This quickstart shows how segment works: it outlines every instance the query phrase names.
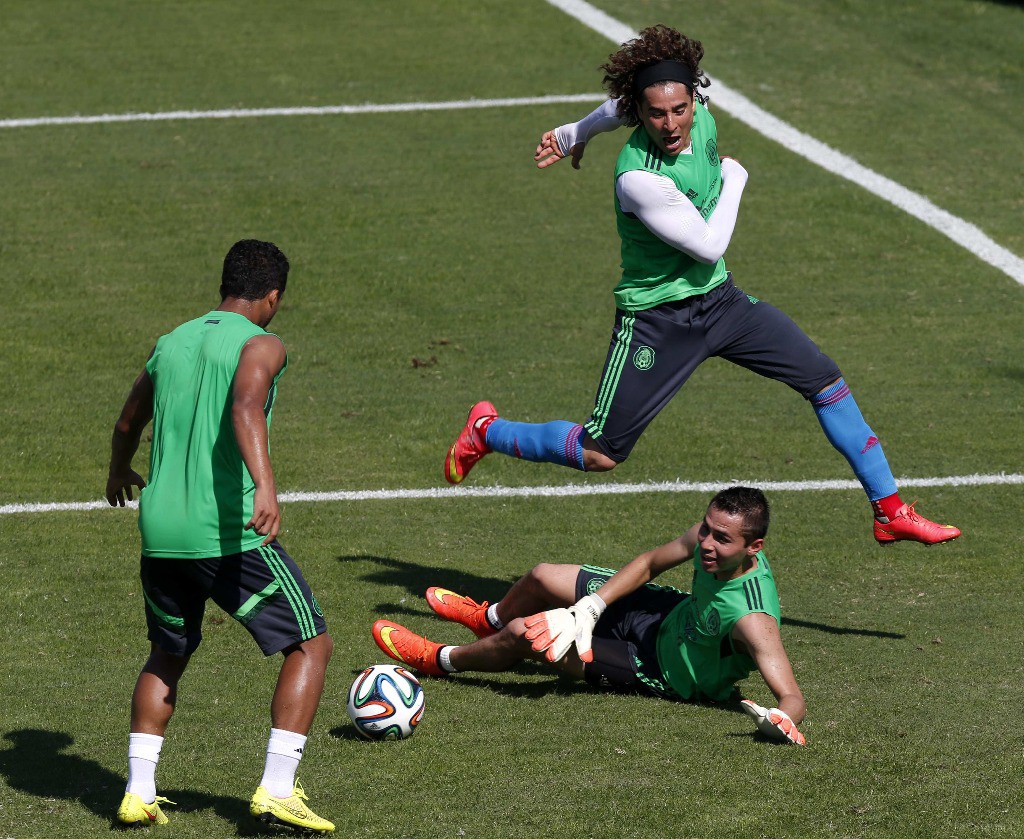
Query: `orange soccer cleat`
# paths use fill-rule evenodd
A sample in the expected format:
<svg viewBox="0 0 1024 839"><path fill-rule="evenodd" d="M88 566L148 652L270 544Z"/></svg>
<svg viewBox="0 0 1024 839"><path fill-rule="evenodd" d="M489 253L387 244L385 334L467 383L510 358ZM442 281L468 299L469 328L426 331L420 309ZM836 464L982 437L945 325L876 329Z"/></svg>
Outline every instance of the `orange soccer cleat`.
<svg viewBox="0 0 1024 839"><path fill-rule="evenodd" d="M470 598L444 588L434 586L427 589L425 599L432 610L441 617L447 620L457 622L468 628L480 639L496 634L497 630L493 628L485 616L489 605L487 601L480 605Z"/></svg>
<svg viewBox="0 0 1024 839"><path fill-rule="evenodd" d="M443 646L414 633L399 624L386 620L378 620L373 624L372 633L374 640L383 652L392 658L428 675L437 676L447 675L438 660L438 654Z"/></svg>
<svg viewBox="0 0 1024 839"><path fill-rule="evenodd" d="M962 535L960 529L954 526L935 523L918 514L914 509L914 504L904 504L890 521L884 523L874 519L874 537L880 545L887 546L899 541L915 541L928 545L932 545L950 541Z"/></svg>
<svg viewBox="0 0 1024 839"><path fill-rule="evenodd" d="M444 467L445 478L449 483L457 484L462 482L476 463L487 454L491 452L485 441L485 431L489 421L497 417L497 410L491 402L482 401L475 404L470 411L466 424L448 451Z"/></svg>

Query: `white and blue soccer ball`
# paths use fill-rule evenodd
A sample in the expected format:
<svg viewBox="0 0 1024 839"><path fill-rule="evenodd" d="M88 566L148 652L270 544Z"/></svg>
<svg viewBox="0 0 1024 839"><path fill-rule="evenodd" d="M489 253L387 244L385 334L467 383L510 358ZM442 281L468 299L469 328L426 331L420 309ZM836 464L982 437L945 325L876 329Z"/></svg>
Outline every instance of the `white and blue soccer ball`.
<svg viewBox="0 0 1024 839"><path fill-rule="evenodd" d="M347 708L349 716L360 734L370 740L386 740L410 738L423 716L425 697L420 683L410 671L398 665L379 664L367 668L359 674L349 690Z"/></svg>

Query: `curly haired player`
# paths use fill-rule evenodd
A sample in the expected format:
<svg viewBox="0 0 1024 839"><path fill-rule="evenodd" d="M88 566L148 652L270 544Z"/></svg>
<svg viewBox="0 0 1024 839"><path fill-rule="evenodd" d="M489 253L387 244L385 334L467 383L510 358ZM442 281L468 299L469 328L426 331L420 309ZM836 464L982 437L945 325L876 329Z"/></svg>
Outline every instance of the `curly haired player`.
<svg viewBox="0 0 1024 839"><path fill-rule="evenodd" d="M583 425L563 420L541 423L512 422L500 417L492 402L477 402L445 459L444 474L449 483L461 483L478 460L492 451L532 461L549 462L586 471L609 471L626 460L643 431L706 358L718 357L785 384L809 401L829 442L847 459L869 498L874 513L874 537L881 546L908 539L930 545L958 538L960 529L930 521L903 502L879 440L865 420L839 368L784 312L736 287L723 259L736 223L748 171L735 159L719 156L716 124L700 91L711 83L700 67L703 45L670 28L655 25L621 47L602 68L610 98L584 119L544 133L534 157L543 169L568 155L576 169L591 136L623 125L635 127L619 154L615 169L615 215L621 243L622 277L614 291L616 311L610 346L591 416Z"/></svg>

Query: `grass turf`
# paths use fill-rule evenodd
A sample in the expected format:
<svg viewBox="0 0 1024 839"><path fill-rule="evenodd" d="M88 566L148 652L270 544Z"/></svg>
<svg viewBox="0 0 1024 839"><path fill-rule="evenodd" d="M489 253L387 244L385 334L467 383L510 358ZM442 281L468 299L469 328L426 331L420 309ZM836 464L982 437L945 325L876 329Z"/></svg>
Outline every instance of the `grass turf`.
<svg viewBox="0 0 1024 839"><path fill-rule="evenodd" d="M582 105L456 112L0 130L7 397L0 406L0 503L87 500L102 492L111 423L156 336L214 304L219 260L237 237L272 238L293 258L292 286L276 326L292 357L275 414L274 452L281 489L365 489L437 486L443 453L473 400L487 396L514 419L584 418L604 359L618 255L611 218L609 174L619 138L599 138L579 171L535 172L529 157L540 131L582 113ZM696 521L707 498L694 494L288 505L282 539L311 579L338 643L327 693L302 770L315 809L338 822L341 835L458 836L917 836L1020 835L1022 816L1010 797L1022 765L1022 728L1007 710L1021 681L1020 585L1005 516L1021 504L1017 488L922 489L924 513L963 526L965 538L941 549L875 548L860 493L776 493L769 547L783 597L784 635L809 704L807 750L775 749L753 740L746 718L720 709L596 695L529 665L510 674L427 681L427 719L408 743L365 744L346 723L343 697L356 671L381 657L367 631L372 618L387 615L448 641L420 598L427 585L440 583L491 599L536 560L620 563ZM155 3L128 17L119 3L13 5L0 39L4 116L484 98L598 90L597 67L613 46L543 3L311 4L297 12L218 1L186 7ZM1020 471L1020 287L930 230L719 113L720 148L735 152L752 172L728 262L744 289L785 309L841 364L899 477ZM1015 157L1021 75L1012 39L1021 11L1002 3L831 4L808 2L723 3L680 16L676 4L626 2L607 11L637 27L663 19L705 40L708 70L784 118L977 224L1020 252ZM1 672L0 835L105 835L123 787L128 695L146 648L130 512L3 516L0 562L9 646ZM614 476L587 476L490 457L472 474L475 485L673 480L792 480L849 477L803 402L785 389L715 361L701 368ZM262 660L244 632L211 608L204 646L187 677L159 772L176 836L246 833L246 802L258 777L277 662ZM768 699L757 676L742 686L754 699Z"/></svg>

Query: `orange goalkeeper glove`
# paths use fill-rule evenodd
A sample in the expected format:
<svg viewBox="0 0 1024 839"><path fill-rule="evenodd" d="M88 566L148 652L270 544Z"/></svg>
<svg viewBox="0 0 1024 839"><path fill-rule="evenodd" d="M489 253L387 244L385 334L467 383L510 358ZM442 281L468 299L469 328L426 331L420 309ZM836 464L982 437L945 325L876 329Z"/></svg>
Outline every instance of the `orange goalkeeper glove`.
<svg viewBox="0 0 1024 839"><path fill-rule="evenodd" d="M741 703L743 708L755 721L757 730L767 737L777 742L805 745L806 740L789 715L777 708L766 709L749 700L745 699Z"/></svg>
<svg viewBox="0 0 1024 839"><path fill-rule="evenodd" d="M576 622L572 613L567 608L558 608L529 616L525 618L527 629L525 637L529 640L534 651L545 653L545 658L552 663L559 661L565 656L575 640L576 634Z"/></svg>

